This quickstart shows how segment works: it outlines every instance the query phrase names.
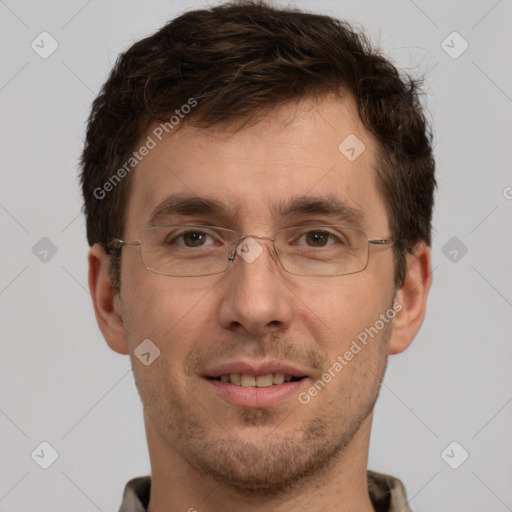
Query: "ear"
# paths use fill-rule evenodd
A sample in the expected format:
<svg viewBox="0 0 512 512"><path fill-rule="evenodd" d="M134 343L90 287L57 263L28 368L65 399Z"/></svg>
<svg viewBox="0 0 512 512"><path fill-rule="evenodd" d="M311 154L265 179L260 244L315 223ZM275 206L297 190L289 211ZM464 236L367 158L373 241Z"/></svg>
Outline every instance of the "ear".
<svg viewBox="0 0 512 512"><path fill-rule="evenodd" d="M122 310L120 300L112 285L108 274L109 264L109 256L101 245L95 244L89 251L88 255L89 269L89 287L92 299L97 322L100 329L107 343L111 349L121 354L128 354L129 352L125 334L125 329L123 323Z"/></svg>
<svg viewBox="0 0 512 512"><path fill-rule="evenodd" d="M389 354L397 354L409 347L420 328L425 318L427 298L432 282L431 259L431 249L424 242L420 242L415 247L412 254L406 254L406 275L403 283L395 296L395 302L401 305L401 309L396 315L393 321L393 328L389 346Z"/></svg>

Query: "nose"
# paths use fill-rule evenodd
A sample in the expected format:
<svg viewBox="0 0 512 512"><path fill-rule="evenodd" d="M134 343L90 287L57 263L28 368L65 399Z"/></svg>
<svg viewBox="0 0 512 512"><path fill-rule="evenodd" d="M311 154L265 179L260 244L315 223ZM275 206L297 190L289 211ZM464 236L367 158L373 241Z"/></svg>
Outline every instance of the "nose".
<svg viewBox="0 0 512 512"><path fill-rule="evenodd" d="M248 236L241 240L233 256L233 266L225 276L222 299L219 313L221 325L227 329L259 336L278 330L285 330L289 327L293 314L293 296L284 283L283 272L274 253L270 237Z"/></svg>

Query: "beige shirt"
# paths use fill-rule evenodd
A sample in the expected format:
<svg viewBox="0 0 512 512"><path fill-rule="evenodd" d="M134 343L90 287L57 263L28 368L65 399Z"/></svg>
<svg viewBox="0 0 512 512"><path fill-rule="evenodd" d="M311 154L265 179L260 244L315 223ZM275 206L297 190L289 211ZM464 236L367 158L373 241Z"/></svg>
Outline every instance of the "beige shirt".
<svg viewBox="0 0 512 512"><path fill-rule="evenodd" d="M371 501L376 512L410 512L404 487L400 480L391 476L371 471L367 471L368 484L368 488ZM133 478L126 485L124 490L123 499L119 512L146 512L149 501L150 494L151 480L150 476Z"/></svg>

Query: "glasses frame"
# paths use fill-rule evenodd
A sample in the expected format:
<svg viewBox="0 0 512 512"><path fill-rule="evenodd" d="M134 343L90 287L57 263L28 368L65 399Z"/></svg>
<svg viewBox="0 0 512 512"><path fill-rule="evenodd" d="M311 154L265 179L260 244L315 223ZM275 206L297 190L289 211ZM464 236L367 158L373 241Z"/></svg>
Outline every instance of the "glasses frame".
<svg viewBox="0 0 512 512"><path fill-rule="evenodd" d="M281 229L275 232L273 237L254 234L240 235L234 230L217 226L213 226L190 224L172 224L170 225L153 226L144 230L139 236L140 239L145 232L161 228L178 227L201 228L212 229L229 232L235 234L234 249L228 256L226 269L220 271L197 275L175 275L159 272L148 267L142 255L142 246L143 244L141 240L125 241L119 238L115 239L106 247L121 250L123 246L141 247L140 254L142 263L147 270L155 274L173 277L201 277L220 274L229 271L232 267L231 263L235 260L237 253L237 249L242 241L248 238L252 238L262 240L270 240L272 243L273 254L283 270L292 275L297 275L307 277L337 277L346 275L350 275L362 272L367 268L369 261L369 249L370 245L384 246L392 244L397 241L392 238L368 238L365 232L361 229L343 225L335 224L309 225L297 226ZM328 227L335 227L349 229L361 232L365 235L368 243L368 255L365 267L358 271L340 274L320 276L305 274L298 274L287 270L283 265L275 246L275 236L280 232L305 228L326 228Z"/></svg>

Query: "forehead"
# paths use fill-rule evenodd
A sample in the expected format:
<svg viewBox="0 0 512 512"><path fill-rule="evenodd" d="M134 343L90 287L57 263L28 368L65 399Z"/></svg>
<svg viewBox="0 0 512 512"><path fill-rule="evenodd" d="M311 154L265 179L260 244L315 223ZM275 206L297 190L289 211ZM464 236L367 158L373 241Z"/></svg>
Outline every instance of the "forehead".
<svg viewBox="0 0 512 512"><path fill-rule="evenodd" d="M346 220L344 224L384 230L388 227L384 204L375 187L375 142L360 121L355 103L351 98L326 97L320 100L310 99L279 106L245 124L223 123L203 130L185 123L179 130L162 135L157 122L150 126L140 140L142 144L151 138L155 146L140 160L133 173L124 231L136 237L145 227L196 215L198 219L222 222L240 230L268 229L289 218L303 219L308 216Z"/></svg>

